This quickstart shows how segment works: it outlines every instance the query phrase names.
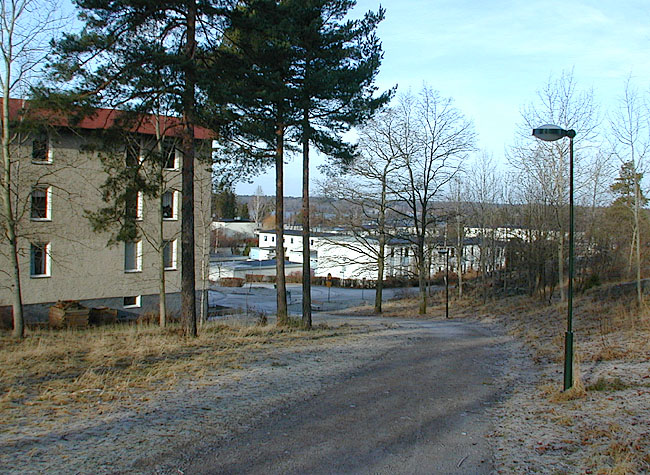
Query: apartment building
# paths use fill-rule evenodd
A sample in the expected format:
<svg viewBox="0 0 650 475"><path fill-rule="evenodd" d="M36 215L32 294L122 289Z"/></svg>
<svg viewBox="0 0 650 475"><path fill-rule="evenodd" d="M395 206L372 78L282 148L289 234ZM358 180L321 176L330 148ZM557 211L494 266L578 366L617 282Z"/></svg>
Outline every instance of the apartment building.
<svg viewBox="0 0 650 475"><path fill-rule="evenodd" d="M77 300L90 307L107 306L123 313L139 313L158 308L159 267L163 264L170 311L178 310L181 280L180 241L181 166L182 155L176 146L181 127L177 118L141 116L121 143L110 144L117 153L106 161L106 131L112 129L121 113L115 110L99 109L72 127L62 118L52 118L44 128L17 136L12 146L13 203L17 222L22 293L27 322L45 319L50 305L59 300ZM150 197L141 191L134 192L124 205L138 230L136 239L128 242L111 240L111 229L96 233L87 216L107 206L102 196L110 190L104 185L111 174L110 160L122 160L133 166L142 166L147 156L159 143L156 129L168 154L162 172L164 191L160 197ZM197 290L207 275L210 215L210 174L208 162L212 152L212 134L206 129L196 128L197 147L207 161L195 164L195 218ZM9 246L4 237L0 237L0 307L11 305ZM26 104L12 99L10 105L12 117L19 117Z"/></svg>
<svg viewBox="0 0 650 475"><path fill-rule="evenodd" d="M362 239L344 234L315 232L310 234L310 250L311 254L310 267L316 277L326 277L330 275L335 278L348 279L360 279L377 280L377 264L378 242L375 238L369 237ZM413 274L414 267L414 256L408 241L392 238L386 247L385 268L385 277L407 277ZM303 255L303 240L301 231L293 230L285 230L283 238L286 258L289 262L302 263ZM275 255L275 250L276 235L275 230L263 230L259 232L258 247L251 250L251 258L268 259Z"/></svg>

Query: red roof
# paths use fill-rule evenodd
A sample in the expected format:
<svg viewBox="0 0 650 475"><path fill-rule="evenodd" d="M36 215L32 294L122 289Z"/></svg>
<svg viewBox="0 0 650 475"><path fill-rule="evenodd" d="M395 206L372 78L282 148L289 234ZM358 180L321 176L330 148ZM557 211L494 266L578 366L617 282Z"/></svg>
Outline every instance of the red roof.
<svg viewBox="0 0 650 475"><path fill-rule="evenodd" d="M91 114L83 117L78 123L71 125L69 119L60 113L39 110L38 113L52 125L56 126L78 128L90 130L105 130L114 127L120 117L131 113L114 109L108 109L98 108ZM155 126L156 118L159 122L161 135L169 137L180 137L183 129L181 119L177 117L167 116L156 116L152 114L139 114L130 131L148 135L156 135ZM29 109L29 101L17 99L9 99L10 118L15 119ZM194 126L194 134L196 139L204 140L216 138L216 133L204 127ZM2 104L2 98L0 98L0 104Z"/></svg>

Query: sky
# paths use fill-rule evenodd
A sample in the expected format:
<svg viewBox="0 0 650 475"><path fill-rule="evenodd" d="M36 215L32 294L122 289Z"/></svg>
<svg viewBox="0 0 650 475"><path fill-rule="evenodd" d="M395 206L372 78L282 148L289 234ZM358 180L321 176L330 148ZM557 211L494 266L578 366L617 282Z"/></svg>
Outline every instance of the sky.
<svg viewBox="0 0 650 475"><path fill-rule="evenodd" d="M589 1L529 0L359 0L350 16L359 16L369 10L378 10L380 3L386 10L386 18L379 27L378 34L383 43L384 57L376 83L380 91L398 85L398 93L418 92L425 83L445 97L453 98L458 109L474 123L480 150L490 153L505 167L504 151L513 142L522 107L535 101L537 91L564 72L572 72L580 90L593 88L595 99L603 113L616 107L628 76L640 91L650 91L650 6L646 0L593 0ZM301 196L301 159L297 156L289 159L285 169L285 196ZM274 194L274 172L271 168L267 173L254 178L253 183L238 183L235 188L237 194L254 194L258 184L268 196ZM317 167L325 157L314 157L310 174L317 181L320 177Z"/></svg>

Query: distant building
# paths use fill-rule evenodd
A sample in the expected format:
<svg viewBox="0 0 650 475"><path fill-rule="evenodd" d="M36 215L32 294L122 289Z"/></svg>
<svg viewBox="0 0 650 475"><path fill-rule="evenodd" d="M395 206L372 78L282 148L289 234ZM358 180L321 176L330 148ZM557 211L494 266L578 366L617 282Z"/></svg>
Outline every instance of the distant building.
<svg viewBox="0 0 650 475"><path fill-rule="evenodd" d="M211 223L211 229L218 232L221 236L229 238L239 238L246 239L255 237L256 226L255 222L249 220L229 219L223 219L219 220L216 220Z"/></svg>
<svg viewBox="0 0 650 475"><path fill-rule="evenodd" d="M342 234L328 233L311 233L310 240L310 266L314 275L318 277L325 277L329 274L336 278L347 279L360 279L377 280L377 270L376 259L370 249L379 247L377 241L370 238L366 240L365 246L358 244L354 237ZM414 257L409 248L411 244L402 240L393 240L387 245L385 264L385 277L405 277L412 273L414 265ZM294 230L284 230L284 242L285 254L288 261L302 264L303 254L303 242L302 231ZM268 256L275 256L276 230L265 230L259 232L258 247L251 250L251 256L255 255L264 258Z"/></svg>

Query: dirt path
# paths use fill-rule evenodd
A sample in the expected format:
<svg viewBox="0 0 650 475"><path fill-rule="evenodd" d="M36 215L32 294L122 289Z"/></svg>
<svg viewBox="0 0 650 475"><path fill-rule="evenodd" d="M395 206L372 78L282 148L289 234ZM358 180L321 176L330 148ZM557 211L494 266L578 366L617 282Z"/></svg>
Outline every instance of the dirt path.
<svg viewBox="0 0 650 475"><path fill-rule="evenodd" d="M359 353L361 365L330 376L332 381L315 394L300 401L279 406L267 417L229 437L203 439L199 445L185 446L181 452L184 456L171 456L155 471L165 473L487 473L493 472L492 456L487 436L492 429L488 412L507 384L504 375L508 338L494 336L480 325L464 322L402 322L398 338L393 339L389 350L366 362ZM151 461L140 466L151 468L160 461Z"/></svg>

